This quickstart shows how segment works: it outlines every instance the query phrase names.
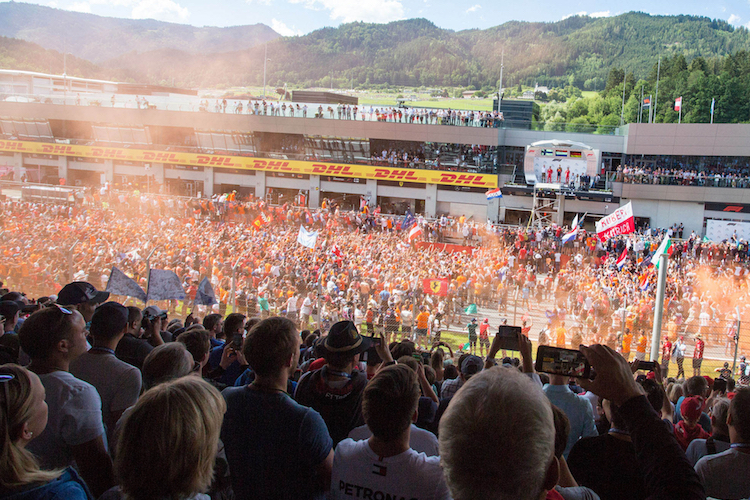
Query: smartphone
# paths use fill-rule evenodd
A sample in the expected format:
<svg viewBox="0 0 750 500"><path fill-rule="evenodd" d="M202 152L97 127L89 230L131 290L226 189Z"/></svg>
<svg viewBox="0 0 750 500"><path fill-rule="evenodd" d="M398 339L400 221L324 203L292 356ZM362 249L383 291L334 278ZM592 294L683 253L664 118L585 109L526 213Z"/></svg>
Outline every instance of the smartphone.
<svg viewBox="0 0 750 500"><path fill-rule="evenodd" d="M638 366L638 370L653 371L655 371L657 364L656 362L652 361L639 361Z"/></svg>
<svg viewBox="0 0 750 500"><path fill-rule="evenodd" d="M714 378L714 383L713 390L717 391L721 393L725 393L727 390L727 382L725 379L721 378L716 378L715 380Z"/></svg>
<svg viewBox="0 0 750 500"><path fill-rule="evenodd" d="M239 351L242 349L243 341L244 339L242 334L235 334L232 339L231 343L231 347L235 350Z"/></svg>
<svg viewBox="0 0 750 500"><path fill-rule="evenodd" d="M547 373L580 378L591 378L591 367L585 356L580 351L541 345L538 347L535 367L537 371Z"/></svg>
<svg viewBox="0 0 750 500"><path fill-rule="evenodd" d="M519 347L518 336L521 332L521 327L516 326L500 325L498 331L494 338L490 351L495 353L495 354L501 350L506 350L519 351Z"/></svg>

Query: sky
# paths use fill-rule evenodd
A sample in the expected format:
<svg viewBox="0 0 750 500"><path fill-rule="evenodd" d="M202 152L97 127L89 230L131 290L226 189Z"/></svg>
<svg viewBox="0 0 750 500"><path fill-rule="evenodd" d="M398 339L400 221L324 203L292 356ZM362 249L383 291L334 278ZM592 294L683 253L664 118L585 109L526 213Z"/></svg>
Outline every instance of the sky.
<svg viewBox="0 0 750 500"><path fill-rule="evenodd" d="M303 35L320 28L356 21L384 23L402 19L423 17L440 27L453 30L484 29L514 20L546 22L554 22L573 15L587 15L593 17L611 16L630 11L641 11L656 15L690 14L725 20L737 27L744 26L750 29L750 0L719 0L715 1L677 0L608 0L573 0L569 1L537 0L533 2L486 0L212 0L24 0L52 7L106 16L126 18L151 18L165 21L198 26L230 26L263 23L285 36Z"/></svg>

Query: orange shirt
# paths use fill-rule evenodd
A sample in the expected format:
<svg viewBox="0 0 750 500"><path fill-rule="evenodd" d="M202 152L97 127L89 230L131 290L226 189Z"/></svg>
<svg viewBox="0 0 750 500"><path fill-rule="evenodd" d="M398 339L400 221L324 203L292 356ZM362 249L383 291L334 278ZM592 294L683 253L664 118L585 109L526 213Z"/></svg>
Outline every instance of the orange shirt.
<svg viewBox="0 0 750 500"><path fill-rule="evenodd" d="M429 315L430 314L425 311L423 311L418 314L416 321L417 327L419 329L428 329Z"/></svg>
<svg viewBox="0 0 750 500"><path fill-rule="evenodd" d="M622 349L623 353L629 353L631 350L631 344L633 339L633 335L631 334L626 334L623 338L623 344Z"/></svg>

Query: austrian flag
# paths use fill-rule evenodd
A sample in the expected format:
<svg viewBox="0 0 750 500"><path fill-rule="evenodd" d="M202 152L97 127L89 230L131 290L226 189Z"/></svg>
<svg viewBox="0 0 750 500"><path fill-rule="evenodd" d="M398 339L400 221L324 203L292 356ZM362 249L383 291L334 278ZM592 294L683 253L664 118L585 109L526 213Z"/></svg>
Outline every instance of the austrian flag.
<svg viewBox="0 0 750 500"><path fill-rule="evenodd" d="M418 226L414 226L410 231L408 235L408 240L411 242L417 238L422 235L422 229Z"/></svg>

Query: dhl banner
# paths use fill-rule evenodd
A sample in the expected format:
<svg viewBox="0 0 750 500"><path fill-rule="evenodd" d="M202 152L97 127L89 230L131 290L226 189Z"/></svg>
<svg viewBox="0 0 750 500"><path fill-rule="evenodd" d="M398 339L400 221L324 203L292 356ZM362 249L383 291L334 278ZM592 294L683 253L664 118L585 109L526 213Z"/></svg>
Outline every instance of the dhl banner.
<svg viewBox="0 0 750 500"><path fill-rule="evenodd" d="M286 160L249 157L197 154L193 153L153 151L133 149L43 143L37 142L0 140L0 151L55 155L139 162L150 162L177 165L213 167L302 174L409 182L491 188L498 188L498 177L493 174L465 173L383 166L370 166L311 161Z"/></svg>

